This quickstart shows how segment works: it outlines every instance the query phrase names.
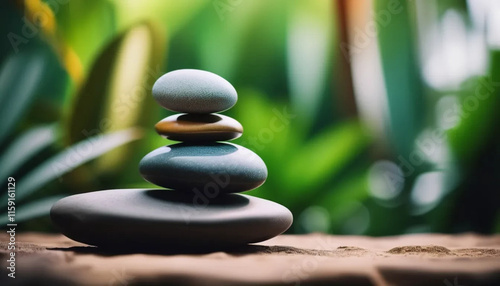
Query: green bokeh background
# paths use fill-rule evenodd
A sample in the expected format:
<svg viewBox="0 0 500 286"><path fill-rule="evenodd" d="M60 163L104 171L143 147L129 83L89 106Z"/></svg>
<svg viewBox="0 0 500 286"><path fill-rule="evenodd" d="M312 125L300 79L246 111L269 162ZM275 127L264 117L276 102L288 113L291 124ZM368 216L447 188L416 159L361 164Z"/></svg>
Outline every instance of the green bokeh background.
<svg viewBox="0 0 500 286"><path fill-rule="evenodd" d="M273 200L290 208L296 220L288 233L326 232L340 234L388 235L421 232L474 232L491 233L500 231L500 138L498 134L500 98L500 53L499 28L492 19L500 17L500 8L491 1L301 0L121 1L35 0L31 1L3 1L1 5L0 102L0 172L4 181L10 176L16 179L16 214L20 229L26 231L55 231L47 215L51 205L58 199L70 194L113 188L151 187L138 173L138 162L148 152L169 142L155 134L153 127L156 122L172 113L159 107L151 98L151 87L157 78L168 71L185 68L203 69L219 74L234 85L239 95L237 106L224 113L242 122L245 134L233 142L251 149L262 157L268 166L269 177L265 184L249 194ZM6 211L7 191L4 187L2 201ZM2 224L7 223L7 214L0 210Z"/></svg>

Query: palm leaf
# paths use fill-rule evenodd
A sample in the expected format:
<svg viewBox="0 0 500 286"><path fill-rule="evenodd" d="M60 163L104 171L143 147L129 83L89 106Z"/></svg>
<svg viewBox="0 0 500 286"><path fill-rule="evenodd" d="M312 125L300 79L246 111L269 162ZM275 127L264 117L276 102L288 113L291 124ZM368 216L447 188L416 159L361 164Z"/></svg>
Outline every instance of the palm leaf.
<svg viewBox="0 0 500 286"><path fill-rule="evenodd" d="M151 86L160 74L164 53L164 35L151 23L142 23L134 26L122 34L106 47L96 60L87 79L80 90L76 93L71 104L71 115L66 122L67 140L70 145L98 133L106 133L138 126L149 128L154 124L156 113L159 109L150 95ZM125 148L120 148L98 160L98 166L103 170L120 168L130 166L126 162L139 160L134 156L128 156L148 151L131 153L131 149Z"/></svg>
<svg viewBox="0 0 500 286"><path fill-rule="evenodd" d="M57 125L45 125L30 129L17 138L8 146L0 160L0 178L5 178L10 175L11 175L24 163L43 149L51 145L55 142L57 137L56 132Z"/></svg>
<svg viewBox="0 0 500 286"><path fill-rule="evenodd" d="M50 212L52 205L60 199L65 196L52 196L50 197L44 198L36 201L24 204L16 208L15 222L9 222L9 218L6 214L2 214L0 220L0 224L4 225L8 223L17 223L38 217L46 215Z"/></svg>
<svg viewBox="0 0 500 286"><path fill-rule="evenodd" d="M12 54L7 58L0 71L0 141L1 143L12 130L21 117L23 113L33 101L33 99L37 92L37 89L42 82L44 76L44 72L49 63L45 53L26 47L26 49L21 49L18 53Z"/></svg>
<svg viewBox="0 0 500 286"><path fill-rule="evenodd" d="M68 148L52 157L18 180L16 196L16 200L22 200L42 187L47 183L55 179L81 165L119 146L140 138L141 133L136 129L128 129L104 135L98 135L82 141ZM7 195L2 197L2 201L7 202Z"/></svg>

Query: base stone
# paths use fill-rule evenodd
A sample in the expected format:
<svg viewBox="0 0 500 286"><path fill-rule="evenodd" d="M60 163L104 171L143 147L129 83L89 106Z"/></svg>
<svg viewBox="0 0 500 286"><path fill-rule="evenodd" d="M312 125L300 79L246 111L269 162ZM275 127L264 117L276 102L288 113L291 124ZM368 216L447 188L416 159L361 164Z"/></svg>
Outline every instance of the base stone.
<svg viewBox="0 0 500 286"><path fill-rule="evenodd" d="M289 228L293 220L291 212L284 206L267 200L251 196L238 194L229 194L214 199L202 198L198 195L164 189L115 189L74 195L61 199L51 208L51 219L63 234L74 240L92 245L116 248L149 248L153 247L170 248L221 248L237 246L266 240L282 233Z"/></svg>

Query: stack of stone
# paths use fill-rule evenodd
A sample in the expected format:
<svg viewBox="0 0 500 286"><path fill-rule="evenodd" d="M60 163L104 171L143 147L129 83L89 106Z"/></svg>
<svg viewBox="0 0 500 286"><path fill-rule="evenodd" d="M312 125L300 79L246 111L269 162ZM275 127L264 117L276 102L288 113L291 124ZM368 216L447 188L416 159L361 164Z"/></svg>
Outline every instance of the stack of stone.
<svg viewBox="0 0 500 286"><path fill-rule="evenodd" d="M140 173L147 181L168 189L139 189L109 190L71 196L56 203L51 210L52 219L65 235L80 242L106 247L191 247L196 248L229 247L266 240L284 232L292 224L292 216L289 210L276 203L247 195L235 194L253 189L263 184L267 177L267 169L261 158L251 151L241 146L220 141L236 139L242 135L243 129L239 122L229 117L215 113L230 109L237 102L237 93L231 84L219 76L209 72L198 70L178 70L166 74L157 80L153 88L153 96L160 105L169 110L183 113L167 117L156 124L156 131L164 137L181 143L161 147L146 155L140 162Z"/></svg>
<svg viewBox="0 0 500 286"><path fill-rule="evenodd" d="M253 189L261 185L267 179L267 170L263 160L250 150L235 144L217 143L218 141L231 140L241 136L243 129L239 122L229 117L214 113L230 109L237 102L237 93L231 84L219 76L205 71L195 70L178 70L166 74L157 80L153 88L153 96L162 107L175 112L184 112L166 118L156 124L156 131L161 135L169 139L183 142L183 143L162 147L145 156L140 163L140 172L145 179L154 184L179 191L191 192L208 199L216 197L223 193L232 193L241 192Z"/></svg>

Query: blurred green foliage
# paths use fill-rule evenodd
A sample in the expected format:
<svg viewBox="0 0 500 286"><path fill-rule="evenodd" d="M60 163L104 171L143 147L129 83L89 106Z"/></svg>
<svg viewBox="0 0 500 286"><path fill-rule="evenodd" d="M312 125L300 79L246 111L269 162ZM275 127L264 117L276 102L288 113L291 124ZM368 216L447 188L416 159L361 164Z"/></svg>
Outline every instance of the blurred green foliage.
<svg viewBox="0 0 500 286"><path fill-rule="evenodd" d="M471 9L466 1L441 1L435 8L416 1L379 0L360 2L288 0L134 1L37 0L33 1L6 1L1 4L2 35L6 35L0 46L0 143L2 150L0 161L2 178L15 177L18 184L18 220L27 221L19 226L25 230L53 230L46 215L52 203L63 195L109 188L150 187L138 174L138 161L151 150L170 143L153 132L154 123L171 113L154 104L150 92L154 81L165 72L183 68L196 68L215 72L228 80L239 90L238 104L226 113L242 123L245 134L234 142L248 147L261 156L268 166L269 177L265 184L249 194L274 200L289 207L296 220L290 232L299 233L320 231L344 234L384 235L426 231L439 232L475 231L487 233L500 230L499 193L500 140L497 132L499 99L500 57L495 46L485 46L486 68L483 73L465 77L453 88L433 85L426 77L428 52L421 45L434 30L426 30L427 16L435 26L443 25L451 10L459 14L468 34L474 31ZM449 99L456 104L453 126L444 128L439 123L443 113L440 108ZM376 104L366 104L361 92L364 86L383 86L384 98L375 98ZM433 131L443 136L429 147L447 158L427 154L421 144ZM489 80L494 83L487 86L488 96L477 99L477 109L471 97ZM376 130L366 116L378 111L381 128ZM378 31L372 36L362 28L362 17ZM369 61L361 52L371 48L370 40L378 47ZM366 46L356 46L356 37L364 31L367 35ZM375 66L370 60L381 64L377 74L362 74ZM347 54L342 49L346 42L358 53ZM354 91L344 82L352 71ZM436 15L424 11L428 8L436 9ZM346 102L357 103L353 111ZM484 35L473 41L485 41ZM387 24L379 17L388 17Z"/></svg>

